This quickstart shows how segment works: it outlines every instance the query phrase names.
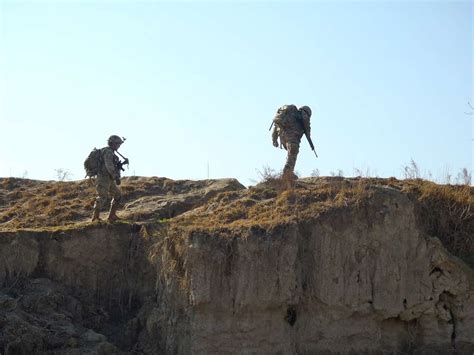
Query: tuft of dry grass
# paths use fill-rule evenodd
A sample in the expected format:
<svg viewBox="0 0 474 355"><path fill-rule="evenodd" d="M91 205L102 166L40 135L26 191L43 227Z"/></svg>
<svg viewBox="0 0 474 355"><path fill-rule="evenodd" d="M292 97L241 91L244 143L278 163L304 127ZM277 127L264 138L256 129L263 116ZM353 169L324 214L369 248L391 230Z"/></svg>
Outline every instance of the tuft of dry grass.
<svg viewBox="0 0 474 355"><path fill-rule="evenodd" d="M167 224L156 226L149 233L156 241L151 248L149 256L153 262L161 265L161 274L167 283L170 281L174 280L181 290L189 290L189 281L186 277L185 266L185 262L187 247L187 236L183 235L180 231Z"/></svg>
<svg viewBox="0 0 474 355"><path fill-rule="evenodd" d="M474 266L474 189L467 185L440 185L428 182L423 182L415 194L417 201L417 208L419 216L419 220L426 233L432 236L438 237L446 248L453 254L459 256L470 264Z"/></svg>

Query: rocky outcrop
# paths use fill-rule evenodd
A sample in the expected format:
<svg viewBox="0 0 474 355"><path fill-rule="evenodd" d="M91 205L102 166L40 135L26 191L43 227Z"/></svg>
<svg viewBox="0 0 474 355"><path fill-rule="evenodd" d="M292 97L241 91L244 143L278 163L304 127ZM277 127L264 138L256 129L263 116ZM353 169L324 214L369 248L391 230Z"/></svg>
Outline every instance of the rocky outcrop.
<svg viewBox="0 0 474 355"><path fill-rule="evenodd" d="M164 181L162 188L157 191L152 189L152 194L139 196L125 204L123 214L125 218L143 221L144 220L155 222L161 219L170 219L187 211L202 205L218 194L224 192L241 190L246 188L234 179L221 179L219 180L210 180L196 181L184 180L177 183L172 180ZM137 178L132 182L139 182L141 178Z"/></svg>
<svg viewBox="0 0 474 355"><path fill-rule="evenodd" d="M320 181L308 181L292 192L301 198L299 202L272 187L260 186L260 190L233 188L226 194L213 193L202 203L198 197L206 194L189 192L193 203L173 212L181 217L163 221L150 218L165 207L151 196L136 196L128 202L128 208L138 210L140 197L147 201L144 221L136 223L85 224L54 230L0 232L0 350L8 354L41 352L55 354L85 353L96 354L125 352L149 354L160 353L198 354L219 353L368 353L392 352L413 353L473 353L474 342L474 273L471 267L447 251L438 238L428 234L420 222L416 202L403 190L379 185L369 185L359 190L370 192L357 197L357 204L347 197L354 194L340 195L341 185L336 188L337 196L329 199L342 201L329 207ZM295 201L288 211L297 211L297 204L312 199L318 208L299 208L292 219L280 212L269 212L274 218L237 223L235 218L252 214L229 211L234 206L263 211L269 207ZM232 216L232 222L218 223L222 216ZM203 215L212 225L197 225ZM170 201L180 201L178 197L170 194Z"/></svg>

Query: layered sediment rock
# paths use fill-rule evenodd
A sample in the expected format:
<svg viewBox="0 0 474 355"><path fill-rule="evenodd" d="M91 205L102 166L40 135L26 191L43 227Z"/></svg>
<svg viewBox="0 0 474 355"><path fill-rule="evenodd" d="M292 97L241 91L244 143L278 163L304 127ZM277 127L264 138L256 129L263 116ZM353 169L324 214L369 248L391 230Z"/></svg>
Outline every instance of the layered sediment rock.
<svg viewBox="0 0 474 355"><path fill-rule="evenodd" d="M423 234L416 225L413 204L406 196L392 189L379 188L369 207L362 209L350 208L309 220L305 220L269 230L251 229L244 234L215 235L191 233L186 240L186 249L182 254L187 298L180 307L187 306L189 311L187 337L188 351L200 353L220 352L237 353L260 353L275 352L290 353L399 351L417 348L446 351L474 344L474 280L472 270L461 261L448 253L438 240Z"/></svg>

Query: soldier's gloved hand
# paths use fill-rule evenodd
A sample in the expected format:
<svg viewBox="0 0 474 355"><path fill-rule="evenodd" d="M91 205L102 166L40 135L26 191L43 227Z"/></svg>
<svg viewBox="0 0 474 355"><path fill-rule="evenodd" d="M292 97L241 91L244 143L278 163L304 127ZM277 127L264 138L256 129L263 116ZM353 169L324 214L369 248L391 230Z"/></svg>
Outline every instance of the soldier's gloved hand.
<svg viewBox="0 0 474 355"><path fill-rule="evenodd" d="M116 178L115 181L118 186L119 184L120 186L121 182L120 178Z"/></svg>
<svg viewBox="0 0 474 355"><path fill-rule="evenodd" d="M277 141L274 141L273 143L274 147L278 147L279 145Z"/></svg>

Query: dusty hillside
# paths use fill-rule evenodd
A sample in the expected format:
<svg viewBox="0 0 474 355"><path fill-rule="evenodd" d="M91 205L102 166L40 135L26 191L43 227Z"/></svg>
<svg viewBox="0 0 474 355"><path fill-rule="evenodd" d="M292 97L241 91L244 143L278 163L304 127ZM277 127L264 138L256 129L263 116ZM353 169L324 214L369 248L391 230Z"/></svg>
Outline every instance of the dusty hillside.
<svg viewBox="0 0 474 355"><path fill-rule="evenodd" d="M88 224L93 201L93 188L86 182L47 182L0 178L0 351L8 354L61 353L260 353L370 352L391 351L406 352L472 352L474 348L474 204L473 189L465 186L446 186L420 180L319 178L301 179L292 189L274 179L247 189L235 180L173 181L167 178L123 178L124 208L119 214L126 222Z"/></svg>
<svg viewBox="0 0 474 355"><path fill-rule="evenodd" d="M90 180L71 182L40 181L14 178L0 178L0 231L23 229L49 229L61 226L74 226L89 221L95 197L95 190ZM130 221L151 222L166 218L170 218L204 203L210 198L221 192L242 189L246 188L234 179L208 180L197 181L185 180L174 180L163 178L128 177L122 179L121 189L123 193L124 209L120 215Z"/></svg>

